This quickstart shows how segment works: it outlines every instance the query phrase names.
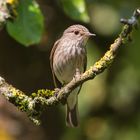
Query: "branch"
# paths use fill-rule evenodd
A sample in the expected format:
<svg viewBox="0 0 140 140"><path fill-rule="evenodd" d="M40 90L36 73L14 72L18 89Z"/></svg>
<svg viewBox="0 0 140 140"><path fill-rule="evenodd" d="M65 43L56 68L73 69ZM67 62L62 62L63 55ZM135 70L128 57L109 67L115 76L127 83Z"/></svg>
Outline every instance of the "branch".
<svg viewBox="0 0 140 140"><path fill-rule="evenodd" d="M15 15L16 17L16 10L15 10L18 4L18 0L0 0L0 29L4 28L3 27L9 19L12 19Z"/></svg>
<svg viewBox="0 0 140 140"><path fill-rule="evenodd" d="M76 79L74 79L69 83L58 91L51 91L46 89L38 90L37 93L32 93L32 95L28 96L23 92L15 88L11 85L9 85L1 76L0 79L0 93L4 95L7 99L22 111L26 112L28 116L35 124L39 124L40 122L38 119L42 111L45 106L50 106L55 105L61 102L68 97L68 96L72 90L73 90L81 84L88 80L93 79L99 74L103 72L104 70L110 66L115 58L118 51L122 45L123 44L127 43L130 39L130 35L132 31L134 28L132 27L136 27L138 22L138 18L140 17L140 9L136 9L130 19L121 19L121 21L124 25L121 32L118 37L114 42L114 43L110 45L110 49L105 53L103 57L92 66L91 66L89 70L88 70L79 77Z"/></svg>

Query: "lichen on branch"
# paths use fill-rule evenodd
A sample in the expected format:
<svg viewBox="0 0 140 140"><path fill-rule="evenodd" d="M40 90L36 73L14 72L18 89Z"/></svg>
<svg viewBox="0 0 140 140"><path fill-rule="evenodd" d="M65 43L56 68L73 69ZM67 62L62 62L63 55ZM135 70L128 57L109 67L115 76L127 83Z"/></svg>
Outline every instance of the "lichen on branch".
<svg viewBox="0 0 140 140"><path fill-rule="evenodd" d="M13 18L13 17L17 15L16 10L16 8L18 4L18 0L0 0L0 29L2 29L2 28L5 24L7 21L8 20Z"/></svg>
<svg viewBox="0 0 140 140"><path fill-rule="evenodd" d="M115 58L119 49L122 45L123 44L127 43L130 39L130 35L134 28L135 27L137 26L138 20L140 16L140 9L136 9L130 19L121 19L121 22L124 24L121 32L112 45L111 43L109 50L105 53L103 57L92 66L91 66L89 70L85 71L81 76L75 79L75 78L65 86L58 90L51 91L46 89L38 90L37 93L32 93L31 96L28 96L23 92L10 85L1 77L0 78L0 93L2 94L13 104L20 110L26 112L28 116L35 124L39 124L40 123L39 118L40 115L45 106L50 106L55 105L61 102L68 97L72 90L73 90L81 84L88 80L93 79L99 74L101 73L111 65Z"/></svg>

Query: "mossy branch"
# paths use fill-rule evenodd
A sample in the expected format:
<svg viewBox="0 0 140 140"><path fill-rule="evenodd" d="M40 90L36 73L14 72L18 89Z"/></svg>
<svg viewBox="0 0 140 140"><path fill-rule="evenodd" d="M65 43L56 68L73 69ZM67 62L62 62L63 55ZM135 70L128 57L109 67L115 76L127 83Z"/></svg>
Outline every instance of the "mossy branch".
<svg viewBox="0 0 140 140"><path fill-rule="evenodd" d="M1 76L0 79L0 93L4 95L7 99L8 100L22 111L26 112L29 117L35 124L39 124L40 122L38 119L41 113L43 108L46 106L50 106L55 105L61 102L65 99L67 98L71 91L75 89L78 86L88 80L93 79L99 74L103 72L104 70L110 66L115 58L118 51L121 46L126 43L130 40L130 35L133 29L137 26L138 20L140 16L140 9L136 9L130 19L121 19L121 21L124 25L121 32L118 37L114 42L114 43L110 45L110 49L105 53L103 57L92 66L91 66L89 70L88 70L79 77L75 79L74 79L69 83L56 92L57 91L52 91L45 89L40 90L39 89L37 93L32 93L31 96L28 96L23 92L15 88L11 85L9 85Z"/></svg>
<svg viewBox="0 0 140 140"><path fill-rule="evenodd" d="M5 24L6 24L7 20L12 19L15 15L16 17L16 8L18 4L18 0L0 0L0 29L2 29Z"/></svg>

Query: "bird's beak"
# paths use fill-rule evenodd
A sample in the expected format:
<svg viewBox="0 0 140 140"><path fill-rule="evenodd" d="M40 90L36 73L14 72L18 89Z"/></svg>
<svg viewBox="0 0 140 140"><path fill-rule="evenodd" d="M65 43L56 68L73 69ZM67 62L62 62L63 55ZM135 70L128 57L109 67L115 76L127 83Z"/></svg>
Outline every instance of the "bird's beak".
<svg viewBox="0 0 140 140"><path fill-rule="evenodd" d="M96 34L90 33L89 31L88 36L96 36Z"/></svg>

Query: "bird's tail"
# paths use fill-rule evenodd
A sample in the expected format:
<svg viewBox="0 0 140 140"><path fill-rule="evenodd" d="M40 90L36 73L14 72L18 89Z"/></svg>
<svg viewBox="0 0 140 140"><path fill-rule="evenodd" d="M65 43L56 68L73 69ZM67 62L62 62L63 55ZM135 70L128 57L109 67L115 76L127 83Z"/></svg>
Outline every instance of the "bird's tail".
<svg viewBox="0 0 140 140"><path fill-rule="evenodd" d="M77 92L79 89L80 88L76 89L73 91L72 92L67 99L66 112L66 125L70 127L77 127L79 123L79 119L78 104L78 93Z"/></svg>

